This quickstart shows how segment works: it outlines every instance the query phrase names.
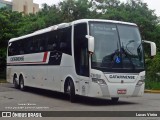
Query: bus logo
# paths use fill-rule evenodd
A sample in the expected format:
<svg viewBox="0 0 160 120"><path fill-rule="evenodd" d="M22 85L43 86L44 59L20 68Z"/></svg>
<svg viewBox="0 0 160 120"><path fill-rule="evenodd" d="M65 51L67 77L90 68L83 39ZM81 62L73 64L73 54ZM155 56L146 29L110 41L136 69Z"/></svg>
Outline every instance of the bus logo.
<svg viewBox="0 0 160 120"><path fill-rule="evenodd" d="M57 60L62 56L58 54L59 53L54 54L56 55L50 56L56 59Z"/></svg>
<svg viewBox="0 0 160 120"><path fill-rule="evenodd" d="M109 78L114 79L135 79L135 76L123 75L110 75Z"/></svg>
<svg viewBox="0 0 160 120"><path fill-rule="evenodd" d="M24 61L24 56L20 57L12 57L11 56L10 61Z"/></svg>
<svg viewBox="0 0 160 120"><path fill-rule="evenodd" d="M2 117L11 117L11 112L2 112Z"/></svg>

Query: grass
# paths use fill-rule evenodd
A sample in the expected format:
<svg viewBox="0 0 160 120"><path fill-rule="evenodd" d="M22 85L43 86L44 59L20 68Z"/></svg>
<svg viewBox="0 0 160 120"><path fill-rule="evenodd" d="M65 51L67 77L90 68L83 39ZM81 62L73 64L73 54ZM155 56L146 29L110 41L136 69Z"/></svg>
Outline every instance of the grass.
<svg viewBox="0 0 160 120"><path fill-rule="evenodd" d="M7 82L6 79L0 79L0 83L6 83Z"/></svg>
<svg viewBox="0 0 160 120"><path fill-rule="evenodd" d="M147 89L154 90L160 90L160 81L146 81L145 86L146 84L145 88Z"/></svg>
<svg viewBox="0 0 160 120"><path fill-rule="evenodd" d="M4 71L2 72L0 72L0 83L6 83L7 82L6 79L6 72Z"/></svg>
<svg viewBox="0 0 160 120"><path fill-rule="evenodd" d="M0 71L0 79L6 79L6 71Z"/></svg>

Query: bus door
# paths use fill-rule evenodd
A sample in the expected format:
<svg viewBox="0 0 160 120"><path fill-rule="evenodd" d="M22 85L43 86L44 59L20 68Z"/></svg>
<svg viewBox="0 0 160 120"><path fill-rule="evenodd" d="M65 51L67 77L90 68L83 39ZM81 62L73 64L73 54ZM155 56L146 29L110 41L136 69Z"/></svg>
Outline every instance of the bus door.
<svg viewBox="0 0 160 120"><path fill-rule="evenodd" d="M82 92L79 92L83 95L87 95L89 91L88 92L89 88L90 81L89 76L89 62L88 45L88 41L86 37L87 33L87 23L82 23L74 25L74 51L75 67L76 73L79 80L79 90Z"/></svg>

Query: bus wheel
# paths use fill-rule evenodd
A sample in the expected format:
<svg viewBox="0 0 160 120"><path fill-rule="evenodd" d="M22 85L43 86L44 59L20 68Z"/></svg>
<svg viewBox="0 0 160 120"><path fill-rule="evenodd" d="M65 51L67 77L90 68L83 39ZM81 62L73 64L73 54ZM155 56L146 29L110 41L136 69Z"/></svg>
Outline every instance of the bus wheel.
<svg viewBox="0 0 160 120"><path fill-rule="evenodd" d="M13 82L15 88L18 89L19 89L19 86L17 82L17 77L18 76L14 75Z"/></svg>
<svg viewBox="0 0 160 120"><path fill-rule="evenodd" d="M73 102L77 102L76 101L75 89L73 81L70 79L67 83L67 89L66 90L67 94L71 95L70 96L70 100L73 104Z"/></svg>
<svg viewBox="0 0 160 120"><path fill-rule="evenodd" d="M23 77L21 75L20 78L19 82L20 86L20 88L23 92L25 90L24 81Z"/></svg>
<svg viewBox="0 0 160 120"><path fill-rule="evenodd" d="M111 98L112 103L117 103L119 99L118 97L115 97Z"/></svg>

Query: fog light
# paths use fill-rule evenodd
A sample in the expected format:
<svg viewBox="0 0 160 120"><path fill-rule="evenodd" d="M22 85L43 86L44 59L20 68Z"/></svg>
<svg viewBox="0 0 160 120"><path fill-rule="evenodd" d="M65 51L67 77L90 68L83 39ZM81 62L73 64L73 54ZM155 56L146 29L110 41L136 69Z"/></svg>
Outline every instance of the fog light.
<svg viewBox="0 0 160 120"><path fill-rule="evenodd" d="M106 82L102 79L92 78L92 82L94 82L100 84L106 84Z"/></svg>

